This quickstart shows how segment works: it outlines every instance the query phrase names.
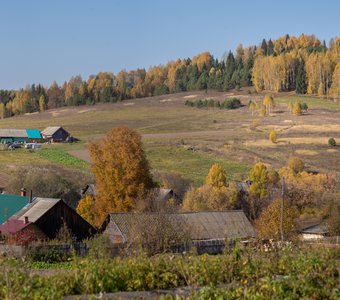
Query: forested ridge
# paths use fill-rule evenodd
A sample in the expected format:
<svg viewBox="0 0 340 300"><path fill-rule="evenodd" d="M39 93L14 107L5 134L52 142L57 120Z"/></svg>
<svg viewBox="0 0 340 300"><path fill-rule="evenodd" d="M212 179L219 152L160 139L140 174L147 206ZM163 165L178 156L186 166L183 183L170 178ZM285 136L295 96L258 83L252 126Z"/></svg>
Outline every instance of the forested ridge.
<svg viewBox="0 0 340 300"><path fill-rule="evenodd" d="M275 40L264 40L257 46L244 47L240 44L234 53L230 51L219 60L215 58L208 52L204 52L192 58L175 60L163 65L151 67L147 70L141 69L128 71L122 70L116 75L110 72L99 72L85 80L79 75L71 78L68 82L64 82L61 86L54 82L48 88L40 84L28 86L17 91L9 90L0 90L0 118L65 106L75 106L85 104L94 104L100 102L114 102L126 99L152 96L185 91L212 89L223 91L250 86L254 86L257 91L265 90L274 91L295 91L300 94L306 94L333 97L340 97L340 38L331 39L328 44L322 42L313 35L302 35L298 37L286 35Z"/></svg>

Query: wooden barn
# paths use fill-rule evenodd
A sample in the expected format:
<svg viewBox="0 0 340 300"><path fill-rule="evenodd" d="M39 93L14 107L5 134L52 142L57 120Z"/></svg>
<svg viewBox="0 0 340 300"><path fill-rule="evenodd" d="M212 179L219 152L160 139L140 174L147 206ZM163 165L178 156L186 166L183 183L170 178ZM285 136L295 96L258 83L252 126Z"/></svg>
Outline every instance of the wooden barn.
<svg viewBox="0 0 340 300"><path fill-rule="evenodd" d="M0 143L17 142L25 143L30 142L40 142L42 141L42 137L40 131L35 129L0 129Z"/></svg>
<svg viewBox="0 0 340 300"><path fill-rule="evenodd" d="M43 198L36 197L33 201L17 212L6 222L0 226L0 231L3 233L14 233L22 230L34 224L34 228L43 234L47 239L51 239L55 238L60 229L66 224L67 228L69 229L76 240L82 240L93 236L96 232L96 230L74 210L70 207L61 199ZM18 230L12 229L17 226Z"/></svg>
<svg viewBox="0 0 340 300"><path fill-rule="evenodd" d="M43 139L50 142L63 142L68 140L70 136L70 135L63 127L59 126L51 126L53 127L48 127L46 128L42 131L41 132Z"/></svg>
<svg viewBox="0 0 340 300"><path fill-rule="evenodd" d="M0 141L1 143L16 142L20 142L25 143L23 142L28 142L28 135L26 130L24 129L0 129Z"/></svg>
<svg viewBox="0 0 340 300"><path fill-rule="evenodd" d="M217 247L211 251L201 251L203 252L216 253L220 252L225 245L225 240L237 240L235 239L245 240L256 235L253 227L245 215L242 210L234 210L230 211L210 211L162 214L156 213L110 213L101 228L101 231L108 236L112 243L116 245L126 245L133 244L137 242L138 237L152 242L160 238L166 238L171 242L172 238L177 245L179 240L188 242L189 241L197 245L207 245L211 248L217 245L218 251L215 251ZM150 239L151 235L155 235L155 240Z"/></svg>

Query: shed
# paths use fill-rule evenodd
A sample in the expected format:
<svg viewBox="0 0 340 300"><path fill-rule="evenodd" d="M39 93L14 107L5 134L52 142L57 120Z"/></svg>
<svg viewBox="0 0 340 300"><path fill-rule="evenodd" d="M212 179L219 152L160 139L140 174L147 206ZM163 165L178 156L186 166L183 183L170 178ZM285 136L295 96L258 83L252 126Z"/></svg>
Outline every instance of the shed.
<svg viewBox="0 0 340 300"><path fill-rule="evenodd" d="M300 236L302 240L307 241L322 239L328 236L329 232L328 227L325 221L318 218L314 218L305 220L301 221L298 221L299 230Z"/></svg>
<svg viewBox="0 0 340 300"><path fill-rule="evenodd" d="M25 196L21 196L9 194L0 194L0 224L4 223L5 221L11 217L20 210L27 205L29 201L29 197Z"/></svg>
<svg viewBox="0 0 340 300"><path fill-rule="evenodd" d="M35 129L26 129L26 131L29 143L30 142L36 142L41 140L42 138L40 131Z"/></svg>
<svg viewBox="0 0 340 300"><path fill-rule="evenodd" d="M208 211L196 212L174 213L163 214L155 213L110 213L102 226L101 231L109 236L110 240L115 244L119 244L132 242L140 229L144 229L146 233L158 228L164 228L171 236L178 235L178 233L183 233L182 236L191 241L207 241L216 240L225 241L223 240L247 239L251 237L255 237L255 232L253 227L242 210L232 210L228 211Z"/></svg>
<svg viewBox="0 0 340 300"><path fill-rule="evenodd" d="M96 233L96 230L74 210L61 199L45 198L36 197L33 202L27 205L12 216L8 222L13 222L14 219L25 223L29 222L35 224L47 238L51 239L55 238L57 234L64 224L64 222L72 234L77 240L82 240L90 237ZM0 232L1 230L1 226L7 226L6 223L0 226Z"/></svg>
<svg viewBox="0 0 340 300"><path fill-rule="evenodd" d="M28 141L28 137L27 133L25 129L0 129L0 142L2 143L18 141L19 142L26 142Z"/></svg>
<svg viewBox="0 0 340 300"><path fill-rule="evenodd" d="M62 142L67 140L70 136L70 135L63 127L59 126L52 126L46 128L42 131L41 132L43 139L53 142Z"/></svg>

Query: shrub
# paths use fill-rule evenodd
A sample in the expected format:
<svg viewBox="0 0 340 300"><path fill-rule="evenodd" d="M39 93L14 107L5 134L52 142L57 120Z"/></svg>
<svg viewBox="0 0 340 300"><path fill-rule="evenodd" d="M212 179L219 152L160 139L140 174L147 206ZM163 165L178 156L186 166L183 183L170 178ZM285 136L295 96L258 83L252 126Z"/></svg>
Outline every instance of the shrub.
<svg viewBox="0 0 340 300"><path fill-rule="evenodd" d="M306 104L305 102L301 104L301 107L302 111L306 111L304 112L308 111L308 107L307 102Z"/></svg>
<svg viewBox="0 0 340 300"><path fill-rule="evenodd" d="M303 171L305 167L303 162L300 158L293 156L289 158L287 164L290 169L296 174L301 172Z"/></svg>
<svg viewBox="0 0 340 300"><path fill-rule="evenodd" d="M336 146L336 142L334 138L329 138L328 143L329 146L335 147Z"/></svg>
<svg viewBox="0 0 340 300"><path fill-rule="evenodd" d="M277 132L274 130L272 130L269 134L269 139L272 143L276 143L277 141Z"/></svg>
<svg viewBox="0 0 340 300"><path fill-rule="evenodd" d="M302 114L301 104L297 102L295 104L294 102L293 109L293 114L299 116Z"/></svg>

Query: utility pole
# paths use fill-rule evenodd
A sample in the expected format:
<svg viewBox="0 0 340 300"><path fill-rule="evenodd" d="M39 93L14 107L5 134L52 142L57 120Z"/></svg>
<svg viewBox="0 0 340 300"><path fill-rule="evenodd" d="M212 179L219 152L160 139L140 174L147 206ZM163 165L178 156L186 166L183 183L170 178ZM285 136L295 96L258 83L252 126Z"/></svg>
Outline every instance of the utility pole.
<svg viewBox="0 0 340 300"><path fill-rule="evenodd" d="M283 221L284 205L284 197L285 189L284 191L285 187L285 179L286 178L282 177L282 192L281 197L282 195L281 200L281 208L280 225L281 241L284 241L283 225Z"/></svg>

